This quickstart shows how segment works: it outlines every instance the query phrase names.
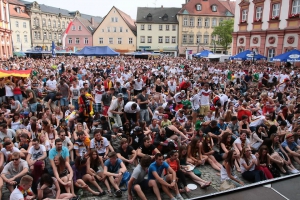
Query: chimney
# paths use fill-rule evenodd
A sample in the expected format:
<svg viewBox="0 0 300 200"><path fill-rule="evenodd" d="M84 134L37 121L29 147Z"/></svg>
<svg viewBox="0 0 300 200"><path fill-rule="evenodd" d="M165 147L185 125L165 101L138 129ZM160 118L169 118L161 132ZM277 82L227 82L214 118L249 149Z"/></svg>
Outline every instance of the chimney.
<svg viewBox="0 0 300 200"><path fill-rule="evenodd" d="M161 8L163 8L163 5L161 5Z"/></svg>
<svg viewBox="0 0 300 200"><path fill-rule="evenodd" d="M93 27L94 25L94 19L95 18L91 17L91 23Z"/></svg>

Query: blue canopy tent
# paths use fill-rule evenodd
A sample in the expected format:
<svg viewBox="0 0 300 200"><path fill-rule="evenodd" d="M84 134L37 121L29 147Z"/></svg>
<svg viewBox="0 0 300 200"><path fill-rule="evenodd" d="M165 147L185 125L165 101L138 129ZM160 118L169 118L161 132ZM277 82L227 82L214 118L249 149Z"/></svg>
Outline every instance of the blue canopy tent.
<svg viewBox="0 0 300 200"><path fill-rule="evenodd" d="M198 53L194 54L194 57L199 57L197 58L203 57L207 57L212 54L214 54L212 52L207 50L204 50Z"/></svg>
<svg viewBox="0 0 300 200"><path fill-rule="evenodd" d="M247 51L244 51L234 56L231 56L230 59L233 60L259 60L268 59L264 56L259 54L255 54L251 51L249 50L245 50Z"/></svg>
<svg viewBox="0 0 300 200"><path fill-rule="evenodd" d="M92 47L88 46L89 47L85 47L81 50L77 52L72 54L72 55L79 56L117 56L121 54L111 49L110 47L106 46L96 46Z"/></svg>
<svg viewBox="0 0 300 200"><path fill-rule="evenodd" d="M270 60L272 61L287 62L300 62L300 51L295 49L290 51L289 51L283 54L281 54L277 56L273 57L274 58Z"/></svg>

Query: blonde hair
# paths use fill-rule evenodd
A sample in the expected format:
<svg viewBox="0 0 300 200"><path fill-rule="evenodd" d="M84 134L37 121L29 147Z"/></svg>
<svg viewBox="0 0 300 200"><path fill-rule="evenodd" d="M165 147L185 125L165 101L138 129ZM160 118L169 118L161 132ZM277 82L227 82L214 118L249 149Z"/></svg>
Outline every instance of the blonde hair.
<svg viewBox="0 0 300 200"><path fill-rule="evenodd" d="M26 175L22 177L20 181L20 185L27 185L32 183L33 182L33 178L31 176L27 175Z"/></svg>

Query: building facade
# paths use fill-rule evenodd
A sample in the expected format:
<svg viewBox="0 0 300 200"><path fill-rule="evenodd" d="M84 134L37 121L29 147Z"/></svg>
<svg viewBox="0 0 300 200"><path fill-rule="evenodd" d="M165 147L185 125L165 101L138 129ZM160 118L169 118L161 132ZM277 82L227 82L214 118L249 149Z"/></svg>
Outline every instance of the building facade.
<svg viewBox="0 0 300 200"><path fill-rule="evenodd" d="M170 55L173 56L177 56L178 50L178 27L177 14L181 8L164 8L163 6L158 8L142 7L138 7L137 12L136 24L137 28L137 51L152 51Z"/></svg>
<svg viewBox="0 0 300 200"><path fill-rule="evenodd" d="M130 16L115 7L113 7L106 16L105 16L93 35L93 46L108 46L118 52L122 53L131 52L136 50L136 26L134 20L132 20Z"/></svg>
<svg viewBox="0 0 300 200"><path fill-rule="evenodd" d="M217 45L216 42L219 39L216 37L212 37L212 33L214 29L214 27L218 26L221 21L234 18L235 1L225 0L186 0L182 7L178 13L177 16L179 24L179 41L178 39L179 47L179 54L185 54L186 50L190 50L194 53L198 52L202 50L210 50L216 53L225 53L223 47Z"/></svg>
<svg viewBox="0 0 300 200"><path fill-rule="evenodd" d="M73 19L71 27L65 39L65 47L68 49L73 49L80 50L86 46L93 46L93 34L99 25L102 20L102 18L98 19L100 18L91 17L90 20L83 18L79 12L77 10L77 12L74 19Z"/></svg>
<svg viewBox="0 0 300 200"><path fill-rule="evenodd" d="M299 16L300 12L300 0L237 0L237 4L235 12L235 20L233 38L233 49L232 53L235 54L245 50L252 50L267 57L269 59L275 56L286 52L292 49L300 49L300 32L299 30L300 20Z"/></svg>
<svg viewBox="0 0 300 200"><path fill-rule="evenodd" d="M27 12L26 9L25 4L18 0L9 0L9 7L10 21L12 33L12 40L13 50L17 52L20 51L25 51L31 49L31 38L30 21L30 17Z"/></svg>
<svg viewBox="0 0 300 200"><path fill-rule="evenodd" d="M10 22L9 9L9 5L7 1L8 0L0 0L0 35L1 39L0 48L0 59L2 60L6 60L11 57L13 56L12 51L11 32Z"/></svg>

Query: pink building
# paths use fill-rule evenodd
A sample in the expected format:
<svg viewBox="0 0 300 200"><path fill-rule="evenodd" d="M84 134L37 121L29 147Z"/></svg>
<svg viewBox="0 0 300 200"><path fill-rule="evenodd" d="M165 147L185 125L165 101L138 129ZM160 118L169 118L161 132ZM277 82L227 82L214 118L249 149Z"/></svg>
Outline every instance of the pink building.
<svg viewBox="0 0 300 200"><path fill-rule="evenodd" d="M93 17L91 16L89 21L86 17L82 17L80 13L76 11L74 19L72 22L72 26L71 26L70 30L65 39L65 48L68 49L74 49L81 50L83 47L88 46L93 46L93 34L96 29L99 25L102 20L102 18L98 17ZM63 33L62 36L64 35Z"/></svg>

